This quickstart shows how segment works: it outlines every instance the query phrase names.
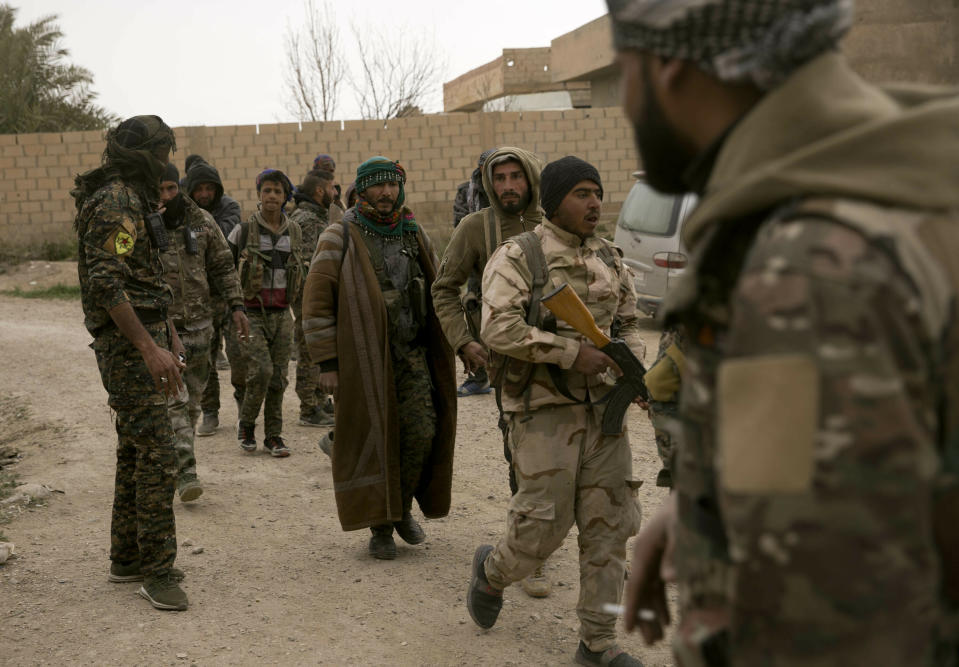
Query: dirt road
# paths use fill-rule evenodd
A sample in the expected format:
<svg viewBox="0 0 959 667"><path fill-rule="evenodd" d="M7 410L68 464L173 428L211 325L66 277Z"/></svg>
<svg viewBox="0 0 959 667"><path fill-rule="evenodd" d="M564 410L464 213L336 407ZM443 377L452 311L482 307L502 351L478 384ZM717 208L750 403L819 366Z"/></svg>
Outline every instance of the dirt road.
<svg viewBox="0 0 959 667"><path fill-rule="evenodd" d="M60 490L46 506L28 510L2 530L17 546L18 556L0 567L0 663L15 665L50 664L240 664L515 665L570 664L576 647L578 574L575 530L547 564L555 592L547 600L531 600L517 586L508 590L499 623L489 632L480 631L468 617L464 602L470 558L477 544L494 540L503 532L509 494L492 396L461 400L452 510L448 518L423 523L429 539L420 547L399 546L399 557L393 562L374 561L366 554L368 531L342 533L335 518L329 460L315 447L322 431L296 425L296 396L290 388L285 400L286 434L293 456L281 460L240 452L229 425L211 437L197 439L198 470L207 492L190 506L175 501L180 567L186 571L191 608L185 613L159 613L136 595L137 585L107 583L110 509L113 485L115 434L77 301L47 301L0 297L0 391L26 400L34 419L51 427L18 445L26 457L17 467L22 481L43 483ZM664 493L652 485L658 465L648 420L634 407L629 414L636 477L646 482L641 491L645 513L658 505ZM665 649L647 650L635 635L621 640L624 647L650 665L670 665ZM235 407L227 399L220 423L235 421ZM650 354L655 351L656 332L646 332ZM230 396L223 372L223 397Z"/></svg>

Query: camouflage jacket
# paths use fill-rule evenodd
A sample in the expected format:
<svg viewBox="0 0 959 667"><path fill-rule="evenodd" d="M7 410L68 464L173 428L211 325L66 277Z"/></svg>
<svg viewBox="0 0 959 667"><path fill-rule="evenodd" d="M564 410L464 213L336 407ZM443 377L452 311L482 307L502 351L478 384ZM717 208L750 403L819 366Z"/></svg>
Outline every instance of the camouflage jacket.
<svg viewBox="0 0 959 667"><path fill-rule="evenodd" d="M300 249L300 254L305 263L305 270L309 269L309 263L313 256L320 235L329 223L329 209L323 207L309 199L298 199L297 208L289 215L289 219L299 224L302 234Z"/></svg>
<svg viewBox="0 0 959 667"><path fill-rule="evenodd" d="M526 324L532 279L527 260L519 244L514 241L506 241L490 258L483 276L482 338L488 347L501 354L537 364L527 395L515 396L503 392L503 411L512 412L571 402L556 389L545 366L550 363L559 366L573 395L585 397L588 386L591 400L601 399L615 379L608 373L589 377L570 370L586 338L560 320L555 334ZM639 334L636 311L636 297L632 275L617 251L613 252L615 267L608 266L597 252L609 241L595 236L583 240L547 221L533 229L541 241L548 267L549 281L543 289L545 295L565 282L570 285L589 309L598 327L608 335L615 318L620 322L619 333L640 360L644 357L644 344Z"/></svg>
<svg viewBox="0 0 959 667"><path fill-rule="evenodd" d="M78 269L85 326L95 336L103 327L113 323L108 311L119 304L127 302L143 316L164 317L172 299L170 289L163 280L161 264L146 229L144 217L148 212L134 191L115 179L94 192L83 204L77 216L78 248Z"/></svg>
<svg viewBox="0 0 959 667"><path fill-rule="evenodd" d="M212 325L214 315L211 296L221 297L216 301L226 303L231 306L242 305L242 296L232 254L220 228L211 214L197 206L191 199L184 197L185 205L184 219L179 227L167 231L171 241L169 249L160 255L164 270L164 278L172 290L174 297L169 313L178 329L200 330ZM196 254L188 253L184 230L189 230L196 240Z"/></svg>
<svg viewBox="0 0 959 667"><path fill-rule="evenodd" d="M729 665L956 664L939 659L950 653L946 573L955 571L959 556L938 550L936 525L945 525L955 541L959 406L959 324L956 320L959 246L958 197L951 173L957 149L958 101L908 104L861 81L836 53L813 60L768 96L734 128L720 149L701 203L685 225L684 236L691 253L690 267L663 307L668 320L685 326L686 367L677 414L681 429L673 474L677 496L676 557L681 612L720 607L729 612ZM803 118L801 130L784 134L780 128L792 118Z"/></svg>

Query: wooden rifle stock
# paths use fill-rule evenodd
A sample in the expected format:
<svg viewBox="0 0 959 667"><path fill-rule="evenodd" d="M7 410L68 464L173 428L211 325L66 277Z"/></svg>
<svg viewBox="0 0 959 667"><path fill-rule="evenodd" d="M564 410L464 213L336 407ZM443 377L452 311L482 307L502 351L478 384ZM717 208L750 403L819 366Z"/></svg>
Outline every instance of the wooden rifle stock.
<svg viewBox="0 0 959 667"><path fill-rule="evenodd" d="M589 310L572 288L565 282L562 286L542 298L541 302L558 318L563 320L576 330L591 340L597 348L602 348L608 345L611 341L597 326Z"/></svg>

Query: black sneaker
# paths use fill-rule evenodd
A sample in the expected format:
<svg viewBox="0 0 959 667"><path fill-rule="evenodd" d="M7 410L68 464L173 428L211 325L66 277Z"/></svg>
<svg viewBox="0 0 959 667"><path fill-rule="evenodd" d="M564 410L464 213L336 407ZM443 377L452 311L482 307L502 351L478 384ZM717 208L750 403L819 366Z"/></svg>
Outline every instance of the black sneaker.
<svg viewBox="0 0 959 667"><path fill-rule="evenodd" d="M334 417L335 411L333 399L328 396L321 408L321 411L331 419Z"/></svg>
<svg viewBox="0 0 959 667"><path fill-rule="evenodd" d="M238 424L238 432L237 436L241 447L244 451L251 452L256 451L257 445L254 434L255 424L241 421Z"/></svg>
<svg viewBox="0 0 959 667"><path fill-rule="evenodd" d="M282 458L290 456L291 453L280 436L270 436L265 439L264 446L269 452L272 457Z"/></svg>
<svg viewBox="0 0 959 667"><path fill-rule="evenodd" d="M157 576L153 576L145 580L137 593L148 600L155 609L182 611L188 609L188 599L186 594L179 586L170 573Z"/></svg>
<svg viewBox="0 0 959 667"><path fill-rule="evenodd" d="M575 657L575 662L580 665L591 666L632 667L643 667L643 663L630 655L616 645L602 652L594 652L588 649L582 641L580 641Z"/></svg>
<svg viewBox="0 0 959 667"><path fill-rule="evenodd" d="M385 525L371 527L372 536L369 543L369 552L372 557L383 560L391 560L395 559L397 553L395 541L392 536L393 529L393 525Z"/></svg>
<svg viewBox="0 0 959 667"><path fill-rule="evenodd" d="M419 544L426 540L426 536L420 525L413 518L409 510L404 512L402 520L393 524L397 534L408 544L413 545Z"/></svg>
<svg viewBox="0 0 959 667"><path fill-rule="evenodd" d="M503 603L503 591L490 585L487 579L485 571L485 561L493 549L493 545L480 545L476 550L472 564L471 580L467 594L467 608L470 616L476 624L485 629L491 628L495 623Z"/></svg>
<svg viewBox="0 0 959 667"><path fill-rule="evenodd" d="M113 583L126 583L143 581L144 577L141 571L141 565L139 559L130 563L124 564L116 562L111 563L108 580ZM177 582L182 581L185 577L184 571L172 566L169 571L171 577Z"/></svg>
<svg viewBox="0 0 959 667"><path fill-rule="evenodd" d="M320 427L332 425L334 421L332 415L327 415L321 407L316 406L311 414L301 414L298 425L312 427Z"/></svg>

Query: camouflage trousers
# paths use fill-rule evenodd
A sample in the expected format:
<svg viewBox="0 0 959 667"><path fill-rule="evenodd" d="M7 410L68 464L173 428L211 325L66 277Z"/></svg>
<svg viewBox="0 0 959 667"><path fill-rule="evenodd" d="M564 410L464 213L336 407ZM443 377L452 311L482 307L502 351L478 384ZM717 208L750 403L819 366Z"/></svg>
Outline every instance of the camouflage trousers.
<svg viewBox="0 0 959 667"><path fill-rule="evenodd" d="M175 562L177 548L173 502L176 468L173 433L164 396L157 392L141 354L117 329L113 328L97 336L91 346L95 352L103 384L109 396L109 404L115 411L115 427L118 435L115 489L112 515L110 559L125 564L139 559L143 575L165 574ZM159 346L169 349L167 326L163 322L143 325Z"/></svg>
<svg viewBox="0 0 959 667"><path fill-rule="evenodd" d="M424 466L432 449L436 426L437 418L432 396L431 376L424 347L413 347L401 354L392 354L392 361L396 391L399 426L401 494L404 512L411 509L414 495L422 476Z"/></svg>
<svg viewBox="0 0 959 667"><path fill-rule="evenodd" d="M295 379L295 391L300 401L300 414L304 417L312 415L316 410L317 406L321 406L325 402L326 394L319 389L319 378L320 372L319 365L311 362L303 330L302 318L297 318L294 323L294 342L297 352L297 357Z"/></svg>
<svg viewBox="0 0 959 667"><path fill-rule="evenodd" d="M250 325L250 338L242 344L246 367L245 390L240 411L240 420L251 424L255 422L262 405L264 410L264 431L266 437L279 436L282 432L282 408L283 396L286 388L292 341L292 319L289 309L266 311L252 309L248 314Z"/></svg>
<svg viewBox="0 0 959 667"><path fill-rule="evenodd" d="M207 413L217 414L221 406L220 401L220 388L218 372L215 368L222 340L225 345L225 353L230 364L231 382L234 388L234 396L238 401L242 401L243 391L243 386L245 382L245 366L243 362L243 352L234 327L231 314L225 309L222 317L214 317L212 333L208 354L209 362L209 369L208 380L203 390L200 402L202 412Z"/></svg>
<svg viewBox="0 0 959 667"><path fill-rule="evenodd" d="M198 331L177 331L186 351L186 367L182 374L185 389L178 396L168 399L168 410L175 437L174 441L178 468L178 480L196 476L196 465L194 445L194 431L200 412L200 397L208 380L210 365L209 361L210 341L212 333L212 326Z"/></svg>
<svg viewBox="0 0 959 667"><path fill-rule="evenodd" d="M649 401L648 415L654 430L657 451L662 463L662 467L657 476L656 485L660 487L672 488L672 460L674 449L674 439L671 433L671 426L675 421L678 409L678 401L663 402L659 401Z"/></svg>
<svg viewBox="0 0 959 667"><path fill-rule="evenodd" d="M623 588L627 539L639 530L640 511L636 494L638 484L631 480L631 455L627 433L605 437L600 430L604 406L563 405L541 408L530 413L510 413L509 438L518 491L510 500L506 533L485 562L486 575L492 585L503 588L528 576L562 544L575 521L579 532L580 589L577 612L580 622L580 637L591 651L604 651L616 642L616 616L602 611L603 603L619 603Z"/></svg>

